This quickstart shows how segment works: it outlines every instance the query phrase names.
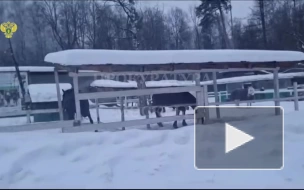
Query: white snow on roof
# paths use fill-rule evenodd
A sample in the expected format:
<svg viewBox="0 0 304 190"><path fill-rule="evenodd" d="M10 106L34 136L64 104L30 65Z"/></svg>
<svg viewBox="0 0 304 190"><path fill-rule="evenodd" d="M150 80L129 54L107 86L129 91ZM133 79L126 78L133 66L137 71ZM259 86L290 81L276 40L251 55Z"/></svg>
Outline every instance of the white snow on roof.
<svg viewBox="0 0 304 190"><path fill-rule="evenodd" d="M170 87L187 86L194 86L195 84L195 82L191 81L186 81L170 80L163 80L159 81L147 81L146 84L147 87Z"/></svg>
<svg viewBox="0 0 304 190"><path fill-rule="evenodd" d="M258 81L269 80L273 80L273 74L263 74L265 75L260 75L244 76L227 78L221 79L217 79L217 84L225 84L232 83L249 82ZM102 87L121 88L137 88L137 85L135 81L122 82L118 81L101 79L100 80L96 80L91 83L92 88L93 87ZM147 87L166 87L191 86L195 85L195 82L191 81L166 80L163 80L159 81L147 81L146 84ZM296 73L279 73L279 78L281 79L285 79L292 78L298 76L303 76L304 78L304 72L300 72ZM213 80L208 80L210 81L203 81L199 83L202 85L213 85Z"/></svg>
<svg viewBox="0 0 304 190"><path fill-rule="evenodd" d="M55 67L43 66L20 66L19 68L20 72L54 72ZM0 72L16 72L15 67L9 66L7 67L0 67ZM80 70L79 72L97 72L99 71L85 70ZM61 70L60 72L62 72Z"/></svg>
<svg viewBox="0 0 304 190"><path fill-rule="evenodd" d="M20 66L19 69L22 72L54 72L54 67L40 66ZM16 72L15 67L10 66L12 67L0 67L0 72L15 72L15 70Z"/></svg>
<svg viewBox="0 0 304 190"><path fill-rule="evenodd" d="M100 79L98 80L94 80L91 84L90 86L95 87L103 87L120 88L137 88L136 82L131 81L127 82L116 81L112 80Z"/></svg>
<svg viewBox="0 0 304 190"><path fill-rule="evenodd" d="M109 64L119 64L123 65L128 64L157 64L180 63L205 63L212 62L216 63L231 62L271 62L298 61L300 62L304 60L304 53L295 51L280 51L258 50L156 50L148 51L136 50L138 51L130 50L104 50L75 49L71 50L66 50L58 52L50 53L46 55L44 61L52 63L56 63L64 65L86 65Z"/></svg>
<svg viewBox="0 0 304 190"><path fill-rule="evenodd" d="M56 84L30 84L28 87L28 88L32 102L50 102L57 101L57 95ZM62 97L62 90L72 89L70 88L72 88L71 84L67 83L60 83L60 92Z"/></svg>
<svg viewBox="0 0 304 190"><path fill-rule="evenodd" d="M244 76L227 78L221 79L217 79L217 84L221 84L236 83L254 81L258 81L273 80L273 74L265 74L263 75L258 75ZM292 78L298 76L304 76L304 72L300 72L296 73L279 73L279 79L285 79ZM213 85L213 81L204 81L200 83L202 84L200 85Z"/></svg>
<svg viewBox="0 0 304 190"><path fill-rule="evenodd" d="M94 72L98 73L100 71L88 70L79 70L80 74L81 72L86 73Z"/></svg>
<svg viewBox="0 0 304 190"><path fill-rule="evenodd" d="M123 82L111 80L107 80L101 79L100 80L96 80L91 83L91 86L94 87L102 87L121 88L137 88L137 83L134 81ZM195 83L191 81L187 81L169 80L163 80L159 81L147 81L146 83L146 87L151 87L149 88L158 87L166 87L191 86L195 85Z"/></svg>

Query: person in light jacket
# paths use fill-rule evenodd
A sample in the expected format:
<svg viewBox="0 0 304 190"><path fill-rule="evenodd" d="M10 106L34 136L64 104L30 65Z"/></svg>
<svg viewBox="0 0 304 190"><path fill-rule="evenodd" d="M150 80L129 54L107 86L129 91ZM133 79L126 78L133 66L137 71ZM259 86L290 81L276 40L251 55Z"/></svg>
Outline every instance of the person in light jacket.
<svg viewBox="0 0 304 190"><path fill-rule="evenodd" d="M248 89L248 100L254 100L255 90L253 87L254 86L249 86ZM249 103L249 105L250 107L252 103Z"/></svg>
<svg viewBox="0 0 304 190"><path fill-rule="evenodd" d="M6 107L9 107L10 105L11 99L11 95L10 91L6 91L4 95L4 96L6 103Z"/></svg>
<svg viewBox="0 0 304 190"><path fill-rule="evenodd" d="M4 106L4 101L5 103L4 98L4 94L3 96L2 92L0 92L0 106Z"/></svg>

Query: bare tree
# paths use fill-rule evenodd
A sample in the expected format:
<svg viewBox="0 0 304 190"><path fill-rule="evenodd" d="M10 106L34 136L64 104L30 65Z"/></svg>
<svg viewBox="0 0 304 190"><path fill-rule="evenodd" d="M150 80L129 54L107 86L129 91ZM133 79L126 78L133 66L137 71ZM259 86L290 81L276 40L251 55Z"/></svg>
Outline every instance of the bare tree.
<svg viewBox="0 0 304 190"><path fill-rule="evenodd" d="M140 47L143 49L150 50L159 50L166 49L169 47L167 46L169 39L169 31L165 18L164 11L159 9L158 7L154 7L150 8L145 8L142 14L143 19L142 23L142 27L138 34L139 39L140 43Z"/></svg>
<svg viewBox="0 0 304 190"><path fill-rule="evenodd" d="M234 22L233 24L233 19L232 8L233 8L231 3L228 5L229 9L230 17L230 21L231 35L231 44L233 48L235 48L234 41L234 37L233 39L234 33L234 32L233 28L234 30L233 26Z"/></svg>
<svg viewBox="0 0 304 190"><path fill-rule="evenodd" d="M40 3L41 9L43 17L52 30L53 36L58 44L63 50L68 49L72 49L78 46L78 41L79 37L78 35L78 31L80 27L85 27L80 24L81 15L79 14L81 5L81 1L77 1L73 0L69 1L49 1L45 0Z"/></svg>
<svg viewBox="0 0 304 190"><path fill-rule="evenodd" d="M226 23L225 18L224 11L228 11L231 1L229 0L201 0L201 4L196 8L196 14L200 19L201 17L201 25L207 25L211 26L210 22L217 23L218 19L218 14L219 12L220 20L220 24L219 28L223 29L222 30L221 32L224 38L226 46L226 48L232 48L232 46L229 40L229 39L226 28Z"/></svg>
<svg viewBox="0 0 304 190"><path fill-rule="evenodd" d="M258 0L259 12L260 10L260 16L262 24L263 38L264 46L267 50L268 45L267 41L266 28L265 15L264 0Z"/></svg>
<svg viewBox="0 0 304 190"><path fill-rule="evenodd" d="M27 10L29 15L30 30L33 35L33 38L32 43L36 44L32 48L38 63L40 62L41 64L41 60L43 60L45 55L48 51L49 47L53 47L51 45L52 40L47 40L50 38L49 33L47 29L47 25L44 21L43 16L41 13L40 6L36 3L38 2L34 2L30 5L29 5Z"/></svg>
<svg viewBox="0 0 304 190"><path fill-rule="evenodd" d="M126 32L128 38L131 34L132 44L132 49L137 50L139 49L138 33L141 22L142 21L135 7L135 1L133 0L109 0L112 2L121 7L127 17L127 23L125 28L124 29ZM147 102L148 97L146 96L140 96L139 98L139 102L140 114L143 115L148 115L148 110L143 108L146 107L148 103ZM136 76L137 87L140 89L146 88L146 85L144 79L139 76L137 78Z"/></svg>
<svg viewBox="0 0 304 190"><path fill-rule="evenodd" d="M184 49L189 48L191 39L191 35L190 26L188 25L189 21L188 15L181 9L176 7L177 8L172 8L169 12L167 17L167 21L170 31L171 40L171 44L170 49Z"/></svg>
<svg viewBox="0 0 304 190"><path fill-rule="evenodd" d="M91 0L87 3L89 4L89 9L87 17L88 17L86 24L87 31L87 35L86 36L89 44L91 45L88 45L94 49L96 49L96 44L97 44L96 40L97 32L97 13L98 5L96 1L95 0Z"/></svg>
<svg viewBox="0 0 304 190"><path fill-rule="evenodd" d="M194 39L194 48L197 49L201 49L203 48L202 41L202 36L200 31L201 31L199 24L199 22L198 18L195 13L195 6L190 6L189 9L190 16L193 26L194 36L193 41Z"/></svg>
<svg viewBox="0 0 304 190"><path fill-rule="evenodd" d="M16 46L16 50L14 53L17 59L25 64L27 64L28 60L27 61L29 51L27 51L26 42L27 37L26 35L28 32L28 20L26 8L26 2L24 1L10 1L8 7L10 7L9 18L13 18L14 22L18 25L18 31L14 36L14 40L13 40L11 45Z"/></svg>
<svg viewBox="0 0 304 190"><path fill-rule="evenodd" d="M77 29L76 33L77 39L76 44L77 42L77 47L80 48L84 49L85 48L86 40L87 26L89 7L90 9L88 1L80 1L76 3L78 4L77 11L78 13L77 17L77 21L73 21L76 22L77 22Z"/></svg>
<svg viewBox="0 0 304 190"><path fill-rule="evenodd" d="M127 27L123 28L128 36L131 36L132 40L132 48L135 50L137 50L139 46L137 33L140 27L141 21L142 20L139 15L135 7L135 1L133 0L110 0L108 1L113 2L123 10L127 17L127 21L126 26Z"/></svg>

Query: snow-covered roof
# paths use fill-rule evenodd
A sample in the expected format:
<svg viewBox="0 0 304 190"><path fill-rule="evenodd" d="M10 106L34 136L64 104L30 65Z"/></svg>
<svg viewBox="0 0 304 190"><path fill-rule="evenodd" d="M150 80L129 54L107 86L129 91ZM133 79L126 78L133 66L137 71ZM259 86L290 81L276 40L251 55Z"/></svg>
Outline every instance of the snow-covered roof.
<svg viewBox="0 0 304 190"><path fill-rule="evenodd" d="M19 70L22 72L54 72L54 67L42 66L19 66ZM15 67L11 66L7 66L9 67L0 67L0 72L16 72Z"/></svg>
<svg viewBox="0 0 304 190"><path fill-rule="evenodd" d="M100 65L109 64L126 65L158 64L181 63L224 63L247 62L255 63L262 62L299 62L304 61L304 53L295 51L281 51L259 50L153 50L149 51L135 50L101 50L79 49L74 49L72 50L66 50L47 54L43 61L65 65L73 65L77 66L84 65Z"/></svg>
<svg viewBox="0 0 304 190"><path fill-rule="evenodd" d="M263 75L258 75L244 76L227 78L221 79L217 79L217 84L223 84L234 83L247 82L252 81L250 82L256 81L273 80L273 74L265 74ZM299 72L295 73L279 73L279 79L286 79L295 77L300 76L304 76L304 72ZM213 81L205 81L201 82L201 85L212 85L213 83Z"/></svg>
<svg viewBox="0 0 304 190"><path fill-rule="evenodd" d="M102 87L121 88L137 88L137 83L134 81L130 81L124 82L111 80L99 79L101 80L96 80L91 83L91 86L94 87ZM146 83L146 87L151 87L149 88L156 87L164 87L191 86L195 85L195 83L191 81L187 81L169 80L162 80L158 81L147 81Z"/></svg>
<svg viewBox="0 0 304 190"><path fill-rule="evenodd" d="M217 84L225 84L232 83L249 82L258 81L269 80L273 80L273 74L263 74L265 75L260 75L244 76L227 78L221 79L217 79ZM100 80L96 80L91 83L92 88L93 87L102 87L121 88L137 88L137 85L135 81L122 82L118 81L101 79ZM146 84L147 87L166 87L191 86L195 85L195 82L191 81L166 80L162 80L158 81L147 81ZM279 73L279 79L286 79L295 77L299 76L303 76L304 78L304 72L298 72L296 73ZM199 83L202 85L213 85L213 81L211 80L209 81L203 81Z"/></svg>
<svg viewBox="0 0 304 190"><path fill-rule="evenodd" d="M131 81L125 82L110 80L102 79L98 79L100 80L95 80L89 85L92 87L102 87L119 88L135 88L137 87L136 82Z"/></svg>
<svg viewBox="0 0 304 190"><path fill-rule="evenodd" d="M50 102L57 101L57 95L56 84L30 84L28 87L28 88L32 102L36 103L39 102ZM62 89L63 90L71 89L72 88L71 84L67 83L60 83L60 90L61 96L63 95L62 93Z"/></svg>
<svg viewBox="0 0 304 190"><path fill-rule="evenodd" d="M22 72L54 72L55 67L49 66L19 66L19 70ZM0 67L0 72L16 72L15 67L9 66L5 66L7 67ZM99 71L85 70L80 70L79 72L97 72Z"/></svg>

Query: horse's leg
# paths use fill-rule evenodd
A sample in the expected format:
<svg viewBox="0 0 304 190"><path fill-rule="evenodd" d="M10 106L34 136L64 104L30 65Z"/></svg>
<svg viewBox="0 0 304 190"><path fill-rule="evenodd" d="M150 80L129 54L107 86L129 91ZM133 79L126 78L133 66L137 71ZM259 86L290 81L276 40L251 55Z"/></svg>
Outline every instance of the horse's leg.
<svg viewBox="0 0 304 190"><path fill-rule="evenodd" d="M74 118L75 114L76 113L71 113L70 111L66 111L66 113L69 121L70 120L74 120L75 116Z"/></svg>
<svg viewBox="0 0 304 190"><path fill-rule="evenodd" d="M186 110L184 106L182 110L181 110L184 116L186 114ZM186 124L185 118L182 122L183 127L184 126L187 126L187 122Z"/></svg>
<svg viewBox="0 0 304 190"><path fill-rule="evenodd" d="M94 123L91 116L90 112L89 111L88 117L90 121L91 125L92 124Z"/></svg>
<svg viewBox="0 0 304 190"><path fill-rule="evenodd" d="M164 108L163 106L162 110L165 114L166 111L165 106Z"/></svg>
<svg viewBox="0 0 304 190"><path fill-rule="evenodd" d="M178 116L180 112L180 107L177 107L176 110L176 116ZM173 126L174 128L178 128L177 123L177 121L174 121Z"/></svg>
<svg viewBox="0 0 304 190"><path fill-rule="evenodd" d="M162 109L158 107L156 108L155 109L155 113L157 118L160 118L161 116L161 111ZM158 127L163 127L163 124L160 122L156 123L160 126Z"/></svg>
<svg viewBox="0 0 304 190"><path fill-rule="evenodd" d="M250 101L250 98L248 97L244 100ZM250 106L250 102L247 102L247 106Z"/></svg>

